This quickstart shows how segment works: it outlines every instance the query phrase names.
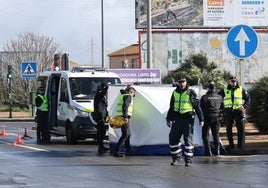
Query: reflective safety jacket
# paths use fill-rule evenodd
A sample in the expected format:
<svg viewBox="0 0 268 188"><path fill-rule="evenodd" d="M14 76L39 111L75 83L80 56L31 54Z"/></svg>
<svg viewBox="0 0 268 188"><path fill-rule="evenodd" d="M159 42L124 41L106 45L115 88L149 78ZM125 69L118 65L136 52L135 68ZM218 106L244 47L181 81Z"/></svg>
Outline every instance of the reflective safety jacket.
<svg viewBox="0 0 268 188"><path fill-rule="evenodd" d="M35 97L40 97L41 98L43 102L42 103L37 109L41 111L48 111L48 101L46 97L40 94L36 94L38 95Z"/></svg>
<svg viewBox="0 0 268 188"><path fill-rule="evenodd" d="M173 93L174 99L174 109L172 109L176 112L180 112L178 113L183 114L189 112L193 112L193 107L191 102L190 97L188 90L186 90L182 93L181 94L179 93L175 90Z"/></svg>
<svg viewBox="0 0 268 188"><path fill-rule="evenodd" d="M131 94L123 94L122 96L121 94L118 100L117 107L117 115L122 116L124 116L125 113L126 115L131 117L132 116L133 106L133 100L132 96L129 95ZM123 112L124 98L125 97L127 97L125 96L131 97L131 101L129 105L126 110L127 110L127 114L126 112Z"/></svg>
<svg viewBox="0 0 268 188"><path fill-rule="evenodd" d="M224 88L224 94L225 92L224 101L224 108L228 108L237 109L242 106L244 102L243 99L242 88L241 86L239 87L234 90L233 91L233 102L232 99L232 90L228 89L229 88Z"/></svg>

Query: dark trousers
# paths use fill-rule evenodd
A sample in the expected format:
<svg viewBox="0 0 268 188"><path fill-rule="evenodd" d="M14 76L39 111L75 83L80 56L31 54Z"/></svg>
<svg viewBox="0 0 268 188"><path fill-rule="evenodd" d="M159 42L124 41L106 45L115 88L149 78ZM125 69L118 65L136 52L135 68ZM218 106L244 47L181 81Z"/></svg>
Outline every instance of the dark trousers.
<svg viewBox="0 0 268 188"><path fill-rule="evenodd" d="M193 135L193 126L194 122L193 119L184 119L178 118L180 119L176 119L172 125L169 135L169 142L170 150L173 160L175 156L181 155L181 153L180 140L182 136L183 135L185 146L185 160L186 162L190 162L192 159L193 155L193 151L194 147L192 143Z"/></svg>
<svg viewBox="0 0 268 188"><path fill-rule="evenodd" d="M106 131L105 122L102 120L101 120L97 122L97 142L99 147L103 147L103 141L105 137L106 133Z"/></svg>
<svg viewBox="0 0 268 188"><path fill-rule="evenodd" d="M49 134L48 119L48 112L46 111L38 111L37 116L37 132L36 130L37 137L37 142L44 143L50 142L49 141L49 136L50 138Z"/></svg>
<svg viewBox="0 0 268 188"><path fill-rule="evenodd" d="M212 135L215 149L218 150L219 150L220 145L219 134L219 117L213 117L209 118L205 118L204 125L202 128L202 137L204 145L205 152L211 153L209 152L211 152L209 140L209 130L211 130Z"/></svg>
<svg viewBox="0 0 268 188"><path fill-rule="evenodd" d="M124 144L125 144L126 153L127 152L131 152L130 140L130 136L131 136L130 132L129 121L127 124L121 127L121 130L122 134L120 138L117 143L116 147L115 148L115 152L118 153L120 152Z"/></svg>
<svg viewBox="0 0 268 188"><path fill-rule="evenodd" d="M237 144L239 148L243 148L245 145L245 115L243 111L237 110L226 110L225 113L225 120L227 136L229 143L230 147L234 147L233 134L232 129L234 121L235 121L236 126L237 130L237 135L238 139Z"/></svg>

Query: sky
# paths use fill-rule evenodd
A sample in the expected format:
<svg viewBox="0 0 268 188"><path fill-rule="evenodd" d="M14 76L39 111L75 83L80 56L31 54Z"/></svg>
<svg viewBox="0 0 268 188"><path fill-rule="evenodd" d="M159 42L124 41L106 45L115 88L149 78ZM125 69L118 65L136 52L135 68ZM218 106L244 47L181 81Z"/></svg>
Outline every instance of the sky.
<svg viewBox="0 0 268 188"><path fill-rule="evenodd" d="M7 0L0 0L0 52L5 44L11 40L18 39L19 34L30 32L40 35L40 34L48 37L53 38L53 42L58 43L63 53L68 53L71 60L81 64L97 64L101 65L101 48L101 0ZM129 45L134 44L138 42L138 30L135 29L135 0L103 0L103 4L104 12L103 16L104 22L104 47L105 65L108 61L107 54Z"/></svg>

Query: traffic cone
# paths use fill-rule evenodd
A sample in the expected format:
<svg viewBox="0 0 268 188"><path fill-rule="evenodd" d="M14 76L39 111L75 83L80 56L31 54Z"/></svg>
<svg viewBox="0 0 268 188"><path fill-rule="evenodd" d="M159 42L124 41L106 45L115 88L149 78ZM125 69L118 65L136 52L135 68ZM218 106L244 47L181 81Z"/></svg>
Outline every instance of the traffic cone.
<svg viewBox="0 0 268 188"><path fill-rule="evenodd" d="M2 127L2 131L0 135L1 136L8 136L8 135L5 130L5 126Z"/></svg>
<svg viewBox="0 0 268 188"><path fill-rule="evenodd" d="M22 138L28 138L32 139L34 137L29 136L27 133L27 129L25 127L25 131L24 134Z"/></svg>
<svg viewBox="0 0 268 188"><path fill-rule="evenodd" d="M18 137L17 140L12 144L17 145L24 145L24 143L21 139L21 137L20 133L18 133Z"/></svg>

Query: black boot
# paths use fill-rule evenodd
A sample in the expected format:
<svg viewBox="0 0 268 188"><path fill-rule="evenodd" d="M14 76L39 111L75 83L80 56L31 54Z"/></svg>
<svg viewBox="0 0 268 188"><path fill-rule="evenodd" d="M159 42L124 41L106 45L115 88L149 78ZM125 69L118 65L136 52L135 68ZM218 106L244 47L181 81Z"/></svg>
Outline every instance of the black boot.
<svg viewBox="0 0 268 188"><path fill-rule="evenodd" d="M173 166L179 165L179 161L183 160L182 159L181 155L172 155L172 162L169 164Z"/></svg>
<svg viewBox="0 0 268 188"><path fill-rule="evenodd" d="M98 147L98 153L101 154L108 152L110 149L102 145Z"/></svg>
<svg viewBox="0 0 268 188"><path fill-rule="evenodd" d="M209 146L205 146L204 152L204 156L212 156L211 149Z"/></svg>

